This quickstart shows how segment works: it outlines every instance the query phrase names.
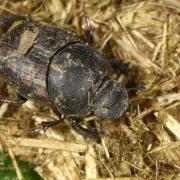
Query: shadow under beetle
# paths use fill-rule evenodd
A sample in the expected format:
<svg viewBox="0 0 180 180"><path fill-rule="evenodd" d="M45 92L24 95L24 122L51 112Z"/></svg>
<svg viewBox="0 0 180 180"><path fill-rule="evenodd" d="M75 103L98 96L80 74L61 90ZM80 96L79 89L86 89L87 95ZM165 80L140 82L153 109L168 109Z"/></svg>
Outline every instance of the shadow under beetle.
<svg viewBox="0 0 180 180"><path fill-rule="evenodd" d="M15 101L1 98L1 102L17 103L21 103L26 99L30 99L36 101L40 101L49 102L61 113L60 120L51 122L44 122L41 127L33 130L34 131L54 126L63 120L66 115L70 116L70 121L73 128L80 134L89 138L98 138L99 132L81 127L79 124L79 115L87 115L92 112L100 118L109 119L111 120L120 118L126 110L128 106L128 94L126 88L120 83L116 79L112 79L112 68L111 64L116 67L116 63L106 60L104 56L97 52L95 48L76 37L71 33L55 28L33 22L25 17L21 16L13 16L11 17L0 17L0 27L8 29L8 30L0 41L0 72L2 76L4 76L8 83L16 88L18 95L24 99L14 100ZM123 69L120 62L118 67Z"/></svg>

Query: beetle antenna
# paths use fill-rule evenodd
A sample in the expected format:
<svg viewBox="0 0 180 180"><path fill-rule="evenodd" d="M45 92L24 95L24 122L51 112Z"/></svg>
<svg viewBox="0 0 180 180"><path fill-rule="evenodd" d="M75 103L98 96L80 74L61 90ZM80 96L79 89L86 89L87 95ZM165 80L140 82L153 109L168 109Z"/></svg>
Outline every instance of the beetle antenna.
<svg viewBox="0 0 180 180"><path fill-rule="evenodd" d="M84 1L83 8L83 16L85 19L85 24L82 25L82 27L87 37L88 41L89 44L93 45L94 43L93 31L91 26L89 17L88 17L85 5L85 3Z"/></svg>

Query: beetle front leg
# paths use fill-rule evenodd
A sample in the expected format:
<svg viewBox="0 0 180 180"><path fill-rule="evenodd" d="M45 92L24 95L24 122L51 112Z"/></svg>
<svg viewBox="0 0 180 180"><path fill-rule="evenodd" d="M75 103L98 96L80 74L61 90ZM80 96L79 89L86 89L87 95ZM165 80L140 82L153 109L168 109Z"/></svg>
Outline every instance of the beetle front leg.
<svg viewBox="0 0 180 180"><path fill-rule="evenodd" d="M79 121L78 117L77 117L74 116L70 118L72 128L81 135L86 138L95 139L99 139L100 137L98 132L97 131L93 131L89 129L83 128L83 127L79 125Z"/></svg>

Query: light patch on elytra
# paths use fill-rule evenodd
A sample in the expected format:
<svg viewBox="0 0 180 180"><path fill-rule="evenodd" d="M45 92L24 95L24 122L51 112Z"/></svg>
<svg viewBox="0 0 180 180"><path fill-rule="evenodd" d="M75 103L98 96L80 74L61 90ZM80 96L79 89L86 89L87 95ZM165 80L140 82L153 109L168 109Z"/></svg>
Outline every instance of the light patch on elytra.
<svg viewBox="0 0 180 180"><path fill-rule="evenodd" d="M28 98L32 98L33 97L32 93L28 93L27 96Z"/></svg>
<svg viewBox="0 0 180 180"><path fill-rule="evenodd" d="M52 62L51 67L53 70L58 72L63 73L63 67L60 67L59 63L57 66L57 64L53 64Z"/></svg>
<svg viewBox="0 0 180 180"><path fill-rule="evenodd" d="M104 74L103 71L98 71L100 75L103 75Z"/></svg>
<svg viewBox="0 0 180 180"><path fill-rule="evenodd" d="M38 30L37 28L33 31L25 30L22 34L20 38L20 43L18 49L18 53L22 55L23 55L27 53L28 49L30 49L34 43L38 35Z"/></svg>
<svg viewBox="0 0 180 180"><path fill-rule="evenodd" d="M75 61L70 58L65 61L65 65L66 67L70 67L74 66L75 67L79 66L78 58L76 61Z"/></svg>
<svg viewBox="0 0 180 180"><path fill-rule="evenodd" d="M56 104L60 104L61 102L64 98L63 94L61 93L59 93L58 96L56 96L54 101Z"/></svg>
<svg viewBox="0 0 180 180"><path fill-rule="evenodd" d="M39 79L35 79L34 78L33 83L42 87L46 87L45 81L43 81Z"/></svg>
<svg viewBox="0 0 180 180"><path fill-rule="evenodd" d="M67 53L66 56L67 59L71 58L70 57L70 53Z"/></svg>

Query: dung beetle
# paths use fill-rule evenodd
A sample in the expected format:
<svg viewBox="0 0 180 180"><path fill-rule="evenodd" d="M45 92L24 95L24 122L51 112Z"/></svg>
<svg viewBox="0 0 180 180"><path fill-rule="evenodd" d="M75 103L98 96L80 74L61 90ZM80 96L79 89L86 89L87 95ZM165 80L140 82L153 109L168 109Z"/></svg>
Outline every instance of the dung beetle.
<svg viewBox="0 0 180 180"><path fill-rule="evenodd" d="M7 30L7 31L0 41L0 72L2 76L4 76L8 83L16 88L17 93L21 99L15 100L10 100L1 98L1 102L20 103L27 99L35 101L50 102L58 111L61 115L60 120L56 121L42 123L42 130L57 124L67 116L69 117L72 127L80 134L89 138L96 138L99 133L95 131L81 127L80 125L78 116L93 113L100 118L114 120L119 119L126 110L128 106L128 95L127 90L117 79L113 79L112 76L113 72L111 64L115 66L114 62L109 61L92 46L87 43L84 43L80 38L76 37L71 33L49 26L36 23L25 17L21 16L13 16L9 17L0 17L0 26ZM121 68L121 62L118 68ZM38 128L34 130L39 130Z"/></svg>

